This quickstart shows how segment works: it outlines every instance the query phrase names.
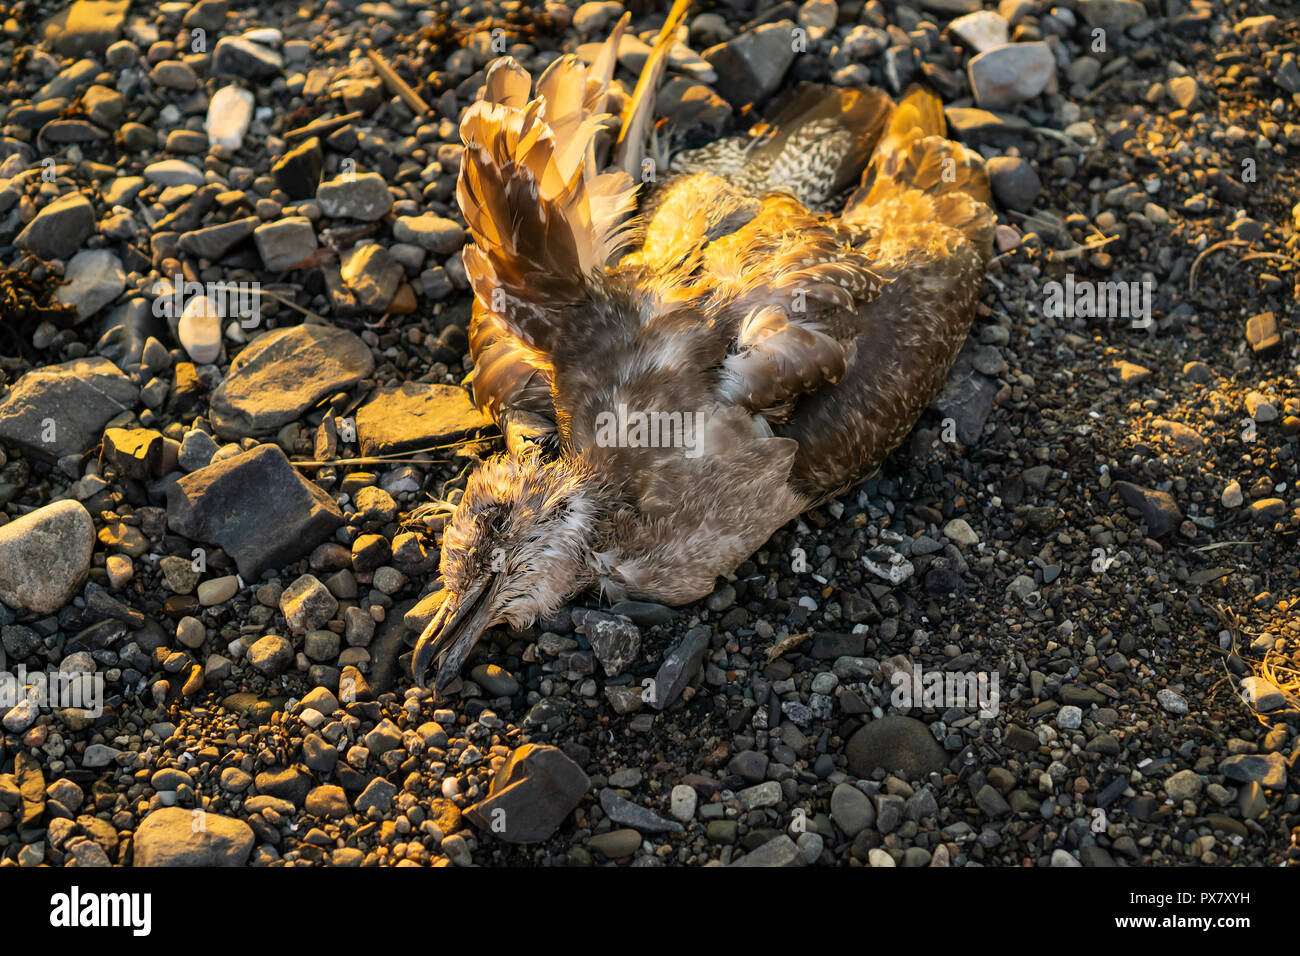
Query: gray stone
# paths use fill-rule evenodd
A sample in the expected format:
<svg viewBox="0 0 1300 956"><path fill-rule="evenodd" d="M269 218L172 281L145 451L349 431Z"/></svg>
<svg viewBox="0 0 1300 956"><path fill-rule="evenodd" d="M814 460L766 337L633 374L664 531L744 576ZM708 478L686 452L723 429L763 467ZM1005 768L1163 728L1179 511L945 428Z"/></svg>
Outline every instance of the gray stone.
<svg viewBox="0 0 1300 956"><path fill-rule="evenodd" d="M1267 789L1276 790L1285 789L1287 782L1287 759L1280 753L1274 752L1264 755L1237 754L1229 757L1220 763L1219 771L1232 780L1243 783L1254 781Z"/></svg>
<svg viewBox="0 0 1300 956"><path fill-rule="evenodd" d="M220 39L212 51L211 76L232 76L248 79L268 79L279 75L283 67L283 59L277 51L242 38L226 36Z"/></svg>
<svg viewBox="0 0 1300 956"><path fill-rule="evenodd" d="M293 646L284 638L278 635L266 635L257 640L248 648L247 657L249 664L260 673L267 676L277 676L285 671L294 658Z"/></svg>
<svg viewBox="0 0 1300 956"><path fill-rule="evenodd" d="M999 203L1010 209L1023 212L1030 210L1041 192L1042 184L1032 164L1027 160L1017 157L995 157L987 161L986 165L992 189Z"/></svg>
<svg viewBox="0 0 1300 956"><path fill-rule="evenodd" d="M666 656L655 677L651 702L655 709L662 711L677 700L685 689L699 672L710 643L711 631L707 628L699 627L691 630L684 637Z"/></svg>
<svg viewBox="0 0 1300 956"><path fill-rule="evenodd" d="M1008 43L1009 26L1006 20L996 12L985 10L979 10L957 18L950 23L948 28L950 32L978 54Z"/></svg>
<svg viewBox="0 0 1300 956"><path fill-rule="evenodd" d="M130 0L76 0L68 8L56 14L45 25L45 37L59 54L66 56L103 53L121 34Z"/></svg>
<svg viewBox="0 0 1300 956"><path fill-rule="evenodd" d="M870 799L862 791L848 783L841 783L832 791L830 807L832 821L851 839L863 830L873 825L876 818L875 809Z"/></svg>
<svg viewBox="0 0 1300 956"><path fill-rule="evenodd" d="M789 836L782 834L746 854L739 860L730 865L734 867L790 867L802 865L802 857L798 846Z"/></svg>
<svg viewBox="0 0 1300 956"><path fill-rule="evenodd" d="M78 192L71 192L46 205L15 239L15 243L38 257L67 259L79 250L83 242L95 232L96 218L93 206L87 197Z"/></svg>
<svg viewBox="0 0 1300 956"><path fill-rule="evenodd" d="M1182 515L1172 496L1168 493L1146 488L1126 481L1117 481L1112 486L1125 506L1133 508L1139 512L1146 523L1149 534L1154 538L1158 538L1178 527L1182 520Z"/></svg>
<svg viewBox="0 0 1300 956"><path fill-rule="evenodd" d="M495 426L476 408L467 390L453 385L407 382L396 386L384 386L376 389L356 413L357 434L362 455L369 456L396 454L453 442L469 436L485 434Z"/></svg>
<svg viewBox="0 0 1300 956"><path fill-rule="evenodd" d="M88 318L118 298L125 289L126 277L121 260L109 249L83 250L73 255L67 266L66 277L68 283L58 289L55 298L60 302L75 308L79 319Z"/></svg>
<svg viewBox="0 0 1300 956"><path fill-rule="evenodd" d="M310 220L301 216L293 216L256 226L253 233L254 240L265 267L272 271L284 271L306 260L316 252L318 245L314 229Z"/></svg>
<svg viewBox="0 0 1300 956"><path fill-rule="evenodd" d="M1025 43L1010 43L979 54L968 63L968 72L978 107L988 109L1001 109L1017 105L1041 94L1055 74L1056 62L1050 47L1046 42L1037 41Z"/></svg>
<svg viewBox="0 0 1300 956"><path fill-rule="evenodd" d="M1145 7L1139 0L1078 0L1076 8L1090 27L1121 31L1146 20L1147 14Z"/></svg>
<svg viewBox="0 0 1300 956"><path fill-rule="evenodd" d="M134 865L144 867L179 866L185 867L204 866L230 867L245 865L254 844L254 832L244 821L202 811L192 811L179 807L166 807L154 811L142 821L133 836Z"/></svg>
<svg viewBox="0 0 1300 956"><path fill-rule="evenodd" d="M144 178L149 182L165 187L182 186L202 187L205 181L203 171L198 167L187 161L178 159L166 159L149 164L143 171Z"/></svg>
<svg viewBox="0 0 1300 956"><path fill-rule="evenodd" d="M312 574L303 574L281 593L279 607L291 629L296 633L302 634L324 626L337 612L338 602L325 586Z"/></svg>
<svg viewBox="0 0 1300 956"><path fill-rule="evenodd" d="M382 314L387 310L404 278L404 269L383 246L372 243L352 248L343 255L340 265L340 274L358 307L376 314Z"/></svg>
<svg viewBox="0 0 1300 956"><path fill-rule="evenodd" d="M588 613L584 622L584 631L597 658L601 663L607 676L616 676L626 670L636 659L640 649L641 635L635 624L626 617L593 611Z"/></svg>
<svg viewBox="0 0 1300 956"><path fill-rule="evenodd" d="M189 254L212 261L218 260L238 244L251 238L260 221L255 217L245 217L228 222L209 226L183 233L179 239L180 248Z"/></svg>
<svg viewBox="0 0 1300 956"><path fill-rule="evenodd" d="M600 792L600 803L606 814L616 823L633 828L642 833L674 833L683 832L683 826L675 821L666 820L649 810L619 796L612 789L606 788Z"/></svg>
<svg viewBox="0 0 1300 956"><path fill-rule="evenodd" d="M97 441L106 423L124 411L131 411L139 401L138 387L106 358L89 357L34 369L21 377L0 399L0 439L18 446L31 455L48 461L83 452Z"/></svg>
<svg viewBox="0 0 1300 956"><path fill-rule="evenodd" d="M394 200L383 177L377 173L361 173L337 178L321 184L317 189L316 197L325 215L332 218L348 218L366 221L378 220L391 210Z"/></svg>
<svg viewBox="0 0 1300 956"><path fill-rule="evenodd" d="M505 842L519 844L535 843L548 838L580 803L589 786L589 779L580 766L554 746L526 744L515 750L494 777L487 798L467 809L464 814L477 826Z"/></svg>
<svg viewBox="0 0 1300 956"><path fill-rule="evenodd" d="M925 724L914 718L894 714L872 721L856 732L848 742L845 752L850 773L860 778L869 778L877 768L889 772L900 771L910 779L917 779L929 773L942 771L948 764L948 756Z"/></svg>
<svg viewBox="0 0 1300 956"><path fill-rule="evenodd" d="M79 502L64 500L40 508L0 526L0 600L10 607L41 615L56 613L78 592L88 572L95 541L95 531L89 512Z"/></svg>
<svg viewBox="0 0 1300 956"><path fill-rule="evenodd" d="M452 220L430 214L425 214L415 217L398 217L393 226L393 237L400 242L411 243L437 255L446 256L459 251L466 242L466 234L464 228Z"/></svg>
<svg viewBox="0 0 1300 956"><path fill-rule="evenodd" d="M218 437L230 439L271 433L302 415L326 395L346 390L372 373L375 364L369 348L353 332L328 326L306 324L267 332L255 338L232 362L226 378L211 396L211 418Z"/></svg>
<svg viewBox="0 0 1300 956"><path fill-rule="evenodd" d="M786 19L778 22L765 24L739 34L732 39L704 51L703 55L719 76L714 88L735 107L765 99L777 90L795 55L791 40L795 23Z"/></svg>
<svg viewBox="0 0 1300 956"><path fill-rule="evenodd" d="M217 543L234 558L244 581L255 581L265 569L283 566L311 550L345 521L330 495L295 472L279 446L267 444L217 462L181 478L167 488L169 528L196 541Z"/></svg>

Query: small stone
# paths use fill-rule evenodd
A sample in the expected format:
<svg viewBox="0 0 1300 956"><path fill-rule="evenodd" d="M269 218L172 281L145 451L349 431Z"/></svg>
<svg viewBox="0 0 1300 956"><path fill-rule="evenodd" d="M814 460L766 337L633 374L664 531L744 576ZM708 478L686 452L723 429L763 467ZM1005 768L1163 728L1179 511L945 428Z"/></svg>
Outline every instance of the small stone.
<svg viewBox="0 0 1300 956"><path fill-rule="evenodd" d="M670 812L674 819L684 824L688 823L694 819L698 798L696 790L691 786L684 784L678 784L672 788L670 795Z"/></svg>
<svg viewBox="0 0 1300 956"><path fill-rule="evenodd" d="M37 509L0 526L0 600L7 606L40 615L54 614L67 604L80 589L88 573L96 536L89 512L77 501L63 500Z"/></svg>
<svg viewBox="0 0 1300 956"><path fill-rule="evenodd" d="M1009 43L978 54L968 64L969 77L978 107L993 110L1005 109L1034 98L1042 92L1055 75L1056 61L1049 45L1044 41Z"/></svg>
<svg viewBox="0 0 1300 956"><path fill-rule="evenodd" d="M286 639L277 635L267 635L258 640L248 649L247 656L250 665L265 676L277 676L282 673L292 661L294 656L293 647Z"/></svg>
<svg viewBox="0 0 1300 956"><path fill-rule="evenodd" d="M364 221L374 221L380 219L392 209L394 200L383 177L376 173L362 173L338 178L321 184L317 190L316 197L324 214L331 218L349 218Z"/></svg>
<svg viewBox="0 0 1300 956"><path fill-rule="evenodd" d="M117 299L125 289L126 277L121 260L110 249L96 249L77 252L67 264L66 278L69 284L60 286L55 295L56 300L75 309L79 319L86 319L94 315Z"/></svg>
<svg viewBox="0 0 1300 956"><path fill-rule="evenodd" d="M211 72L212 76L232 76L254 80L271 78L279 75L283 67L283 58L276 51L239 37L226 36L217 41L212 53Z"/></svg>
<svg viewBox="0 0 1300 956"><path fill-rule="evenodd" d="M320 628L333 618L338 609L338 602L325 586L312 574L303 574L281 593L279 608L294 633L301 634Z"/></svg>
<svg viewBox="0 0 1300 956"><path fill-rule="evenodd" d="M37 256L48 259L68 259L76 253L84 241L95 232L96 218L93 206L85 196L78 192L70 192L47 204L27 225L13 242Z"/></svg>
<svg viewBox="0 0 1300 956"><path fill-rule="evenodd" d="M237 593L239 585L239 578L233 574L205 581L198 585L197 596L200 604L205 607L212 607L224 603L232 598Z"/></svg>
<svg viewBox="0 0 1300 956"><path fill-rule="evenodd" d="M211 97L205 121L205 128L210 143L215 146L221 146L232 153L238 151L252 121L255 98L252 92L232 83L220 89Z"/></svg>
<svg viewBox="0 0 1300 956"><path fill-rule="evenodd" d="M219 358L222 348L222 317L217 303L206 295L196 295L188 300L178 323L178 338L192 360L199 365L211 364Z"/></svg>
<svg viewBox="0 0 1300 956"><path fill-rule="evenodd" d="M265 268L271 271L282 271L290 269L314 256L318 246L315 230L310 220L302 216L291 216L272 222L265 223L254 230L253 237Z"/></svg>
<svg viewBox="0 0 1300 956"><path fill-rule="evenodd" d="M1165 782L1165 790L1169 797L1177 803L1181 803L1184 800L1194 800L1200 795L1203 784L1201 777L1189 769L1180 771L1170 776Z"/></svg>
<svg viewBox="0 0 1300 956"><path fill-rule="evenodd" d="M253 830L243 821L204 811L193 812L180 807L165 807L149 814L136 829L133 838L134 866L243 866L247 861L255 840ZM196 826L196 819L202 819L202 826Z"/></svg>
<svg viewBox="0 0 1300 956"><path fill-rule="evenodd" d="M981 10L959 17L949 24L948 31L977 53L981 53L1005 45L1009 38L1009 29L1007 21L999 14L992 11Z"/></svg>

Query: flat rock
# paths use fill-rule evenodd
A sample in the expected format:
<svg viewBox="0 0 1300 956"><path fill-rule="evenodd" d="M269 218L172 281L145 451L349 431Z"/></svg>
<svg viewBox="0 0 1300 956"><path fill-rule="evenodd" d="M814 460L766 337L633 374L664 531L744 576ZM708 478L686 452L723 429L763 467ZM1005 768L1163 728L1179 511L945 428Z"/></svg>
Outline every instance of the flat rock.
<svg viewBox="0 0 1300 956"><path fill-rule="evenodd" d="M430 214L417 216L406 216L397 218L393 227L393 234L396 241L414 244L430 252L444 256L453 254L462 248L466 239L466 233L463 227L452 220Z"/></svg>
<svg viewBox="0 0 1300 956"><path fill-rule="evenodd" d="M89 512L79 502L64 500L40 508L0 526L0 601L12 608L40 615L54 614L77 594L89 570L95 541L95 530Z"/></svg>
<svg viewBox="0 0 1300 956"><path fill-rule="evenodd" d="M205 812L196 812L180 807L166 807L154 811L141 822L133 835L134 866L147 867L177 866L186 867L231 867L245 865L254 844L254 832L244 821Z"/></svg>
<svg viewBox="0 0 1300 956"><path fill-rule="evenodd" d="M1220 763L1218 771L1231 780L1242 783L1256 782L1267 789L1276 790L1286 789L1287 781L1287 760L1282 754L1274 752L1265 755L1249 754L1241 754L1230 756Z"/></svg>
<svg viewBox="0 0 1300 956"><path fill-rule="evenodd" d="M220 89L211 98L205 120L205 130L212 145L219 145L233 152L239 149L252 120L255 98L252 92L231 83Z"/></svg>
<svg viewBox="0 0 1300 956"><path fill-rule="evenodd" d="M472 435L480 435L492 429L494 424L476 408L467 390L453 385L408 382L397 385L377 388L356 413L357 436L363 456L395 454L453 442Z"/></svg>
<svg viewBox="0 0 1300 956"><path fill-rule="evenodd" d="M929 773L942 771L948 762L948 756L926 725L917 719L900 715L888 715L864 725L848 742L845 751L850 773L859 778L869 778L878 767L890 773L901 771L910 779L919 779Z"/></svg>
<svg viewBox="0 0 1300 956"><path fill-rule="evenodd" d="M173 531L194 540L219 544L236 562L244 581L255 581L264 569L282 566L309 552L345 521L330 495L301 477L278 446L265 443L245 453L226 458L184 476L168 487L168 525Z"/></svg>
<svg viewBox="0 0 1300 956"><path fill-rule="evenodd" d="M165 159L150 164L144 168L143 175L147 181L164 187L181 186L203 187L205 181L203 171L192 163L178 159Z"/></svg>
<svg viewBox="0 0 1300 956"><path fill-rule="evenodd" d="M1157 538L1167 534L1181 523L1182 515L1172 496L1168 493L1147 488L1125 481L1118 481L1112 486L1125 506L1137 509L1146 523L1150 536Z"/></svg>
<svg viewBox="0 0 1300 956"><path fill-rule="evenodd" d="M139 397L139 388L111 362L101 357L84 357L60 364L34 369L21 377L0 399L0 439L18 446L35 457L48 461L83 452L97 441L106 423L114 417L135 407Z"/></svg>
<svg viewBox="0 0 1300 956"><path fill-rule="evenodd" d="M180 236L179 243L182 250L192 255L211 261L217 261L238 244L245 241L252 236L259 223L258 218L250 216L189 231Z"/></svg>
<svg viewBox="0 0 1300 956"><path fill-rule="evenodd" d="M247 79L267 79L279 75L283 67L283 58L277 51L240 37L227 37L220 38L213 50L211 68L211 75L215 77L232 76Z"/></svg>
<svg viewBox="0 0 1300 956"><path fill-rule="evenodd" d="M372 373L375 365L369 347L352 332L330 326L305 324L263 333L246 346L231 363L227 377L211 396L211 418L218 436L228 439L267 434L298 418L327 394L347 390Z"/></svg>
<svg viewBox="0 0 1300 956"><path fill-rule="evenodd" d="M321 184L315 193L324 215L334 218L349 218L364 221L373 221L381 218L391 210L394 200L383 177L377 173L364 173L343 176Z"/></svg>
<svg viewBox="0 0 1300 956"><path fill-rule="evenodd" d="M616 823L633 828L642 833L684 832L682 825L675 821L666 820L649 810L621 797L610 788L604 788L599 795L602 809Z"/></svg>
<svg viewBox="0 0 1300 956"><path fill-rule="evenodd" d="M689 684L699 672L710 643L711 632L708 628L698 627L689 631L682 640L667 654L654 679L654 691L651 702L656 709L662 711L678 699Z"/></svg>
<svg viewBox="0 0 1300 956"><path fill-rule="evenodd" d="M68 56L91 54L101 54L120 37L129 5L129 0L76 0L71 6L52 17L45 25L45 37L61 55Z"/></svg>
<svg viewBox="0 0 1300 956"><path fill-rule="evenodd" d="M788 835L782 834L746 854L737 861L731 864L732 867L792 867L802 865L802 858L797 844Z"/></svg>
<svg viewBox="0 0 1300 956"><path fill-rule="evenodd" d="M957 18L950 23L948 28L951 33L978 54L1006 44L1009 38L1009 26L1006 20L996 12L984 9Z"/></svg>
<svg viewBox="0 0 1300 956"><path fill-rule="evenodd" d="M284 271L302 262L312 256L318 248L316 233L310 220L304 216L291 216L275 221L262 224L254 230L254 240L265 267L272 271Z"/></svg>
<svg viewBox="0 0 1300 956"><path fill-rule="evenodd" d="M88 198L77 191L60 197L45 206L14 240L17 244L37 256L48 259L53 258L67 259L79 250L83 242L95 232L96 220L94 209Z"/></svg>
<svg viewBox="0 0 1300 956"><path fill-rule="evenodd" d="M525 744L515 750L493 778L487 798L467 809L465 814L475 825L507 843L526 844L547 839L579 804L591 783L582 768L557 748L549 745Z"/></svg>
<svg viewBox="0 0 1300 956"><path fill-rule="evenodd" d="M89 318L119 297L125 289L126 277L121 260L109 249L82 250L71 257L67 265L66 278L68 284L60 286L55 295L56 300L75 308L79 319Z"/></svg>
<svg viewBox="0 0 1300 956"><path fill-rule="evenodd" d="M1089 27L1116 30L1122 30L1147 20L1147 12L1144 5L1138 0L1078 0L1077 9Z"/></svg>
<svg viewBox="0 0 1300 956"><path fill-rule="evenodd" d="M762 100L777 90L795 55L791 39L794 26L793 21L784 20L765 24L744 32L703 52L703 57L717 73L716 90L735 107Z"/></svg>
<svg viewBox="0 0 1300 956"><path fill-rule="evenodd" d="M977 371L974 364L976 349L969 343L955 361L942 391L932 402L932 406L945 418L952 419L957 438L965 445L975 445L981 438L984 426L992 410L999 386L995 380Z"/></svg>
<svg viewBox="0 0 1300 956"><path fill-rule="evenodd" d="M1055 74L1056 60L1047 42L1036 41L1025 43L1011 43L980 53L968 63L968 72L978 107L989 109L1001 109L1013 106L1038 96L1046 87Z"/></svg>

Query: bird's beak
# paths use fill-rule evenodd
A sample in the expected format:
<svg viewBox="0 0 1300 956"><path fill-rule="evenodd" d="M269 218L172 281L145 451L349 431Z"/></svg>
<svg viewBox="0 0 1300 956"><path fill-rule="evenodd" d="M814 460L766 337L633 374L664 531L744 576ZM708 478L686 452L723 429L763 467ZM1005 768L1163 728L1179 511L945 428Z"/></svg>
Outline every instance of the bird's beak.
<svg viewBox="0 0 1300 956"><path fill-rule="evenodd" d="M424 630L415 647L412 664L413 675L418 684L424 685L426 673L431 663L441 657L435 687L440 692L458 676L467 656L491 623L490 617L497 588L496 578L478 584L463 595L448 594L436 614Z"/></svg>

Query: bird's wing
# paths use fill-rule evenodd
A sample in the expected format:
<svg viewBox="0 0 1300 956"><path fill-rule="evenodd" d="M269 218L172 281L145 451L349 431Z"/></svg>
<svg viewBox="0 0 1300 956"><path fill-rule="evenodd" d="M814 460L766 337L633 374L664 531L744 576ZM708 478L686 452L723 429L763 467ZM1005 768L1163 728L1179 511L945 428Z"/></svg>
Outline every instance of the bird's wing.
<svg viewBox="0 0 1300 956"><path fill-rule="evenodd" d="M979 155L945 138L945 126L936 96L918 88L904 97L858 188L846 206L839 225L853 236L856 248L890 280L877 297L862 303L856 320L855 353L838 383L801 397L789 421L775 426L776 433L798 439L800 446L791 474L792 486L815 501L827 500L871 474L904 438L942 383L968 332L978 301L984 272L991 253L995 221L986 170Z"/></svg>
<svg viewBox="0 0 1300 956"><path fill-rule="evenodd" d="M633 239L638 225L631 217L638 188L622 167L636 168L646 138L657 85L689 0L676 0L621 120L606 111L620 43L631 14L624 15L588 69L572 56L559 57L535 82L511 57L496 60L489 69L482 98L467 111L460 125L464 150L457 196L473 240L462 256L476 298L469 347L476 367L471 377L476 403L500 425L511 446L521 433L531 438L555 432L557 415L552 395L556 361L588 357L575 326L612 256ZM615 154L612 167L602 173L604 154L613 145Z"/></svg>
<svg viewBox="0 0 1300 956"><path fill-rule="evenodd" d="M775 130L698 151L673 167L694 172L667 183L649 202L644 246L623 261L669 272L698 299L701 314L731 340L719 373L718 397L767 418L777 433L800 441L790 480L798 490L816 501L868 475L905 435L942 382L970 324L991 246L994 221L987 178L980 156L948 140L938 97L918 87L880 115L878 94L855 102L840 91L841 114L864 127L858 135L828 134L830 144L871 143L869 163L860 153L820 152L811 163L843 180L842 171L856 161L862 179L838 218L808 211L831 194L817 185L828 180L799 169L795 158L812 140L806 133L832 118L816 99L795 97L805 111L774 122ZM753 164L754 143L774 143L775 156ZM779 173L781 191L754 198L756 190L769 189Z"/></svg>

